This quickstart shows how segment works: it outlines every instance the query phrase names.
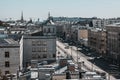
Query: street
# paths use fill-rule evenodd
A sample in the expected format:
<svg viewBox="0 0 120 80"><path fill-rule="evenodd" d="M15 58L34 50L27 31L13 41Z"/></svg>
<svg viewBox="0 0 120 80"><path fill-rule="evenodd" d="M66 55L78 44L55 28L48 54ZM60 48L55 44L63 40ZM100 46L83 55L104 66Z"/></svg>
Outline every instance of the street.
<svg viewBox="0 0 120 80"><path fill-rule="evenodd" d="M90 57L92 58L86 56L82 53L77 50L80 49L74 46L74 48L70 46L69 45L68 48L64 48L68 46L66 46L67 45L59 41L55 42L57 43L57 47L61 48L61 50L62 50L67 54L70 56L72 56L73 60L76 62L83 62L84 60L84 65L89 69L92 71L95 71L101 73L106 73L107 79L108 80L117 80L112 76L108 74L108 73L97 66L89 61L91 58L91 60L94 58ZM76 48L76 49L75 50L75 48Z"/></svg>

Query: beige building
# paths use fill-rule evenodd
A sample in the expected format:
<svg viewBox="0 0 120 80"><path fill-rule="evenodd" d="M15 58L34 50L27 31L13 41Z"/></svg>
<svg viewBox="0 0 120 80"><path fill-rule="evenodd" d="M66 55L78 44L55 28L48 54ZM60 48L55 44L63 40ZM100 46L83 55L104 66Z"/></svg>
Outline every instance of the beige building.
<svg viewBox="0 0 120 80"><path fill-rule="evenodd" d="M88 37L88 30L86 29L82 29L78 30L78 40L83 39L89 38Z"/></svg>
<svg viewBox="0 0 120 80"><path fill-rule="evenodd" d="M99 29L92 29L88 31L88 46L97 52L104 56L106 52L106 31Z"/></svg>
<svg viewBox="0 0 120 80"><path fill-rule="evenodd" d="M12 39L1 39L0 42L0 73L1 71L3 75L6 74L17 74L17 70L19 69L20 58L19 55L20 57L19 50L19 44Z"/></svg>
<svg viewBox="0 0 120 80"><path fill-rule="evenodd" d="M70 35L71 40L72 40L77 43L79 42L84 45L87 46L88 34L88 28L87 30L88 26L86 25L87 26L76 25L72 25Z"/></svg>
<svg viewBox="0 0 120 80"><path fill-rule="evenodd" d="M120 24L116 24L118 23L112 25L108 25L106 26L107 34L107 52L109 57L114 60L118 60L116 62L120 63Z"/></svg>
<svg viewBox="0 0 120 80"><path fill-rule="evenodd" d="M78 32L78 41L82 44L86 46L88 46L88 29L84 28L83 29L79 29Z"/></svg>

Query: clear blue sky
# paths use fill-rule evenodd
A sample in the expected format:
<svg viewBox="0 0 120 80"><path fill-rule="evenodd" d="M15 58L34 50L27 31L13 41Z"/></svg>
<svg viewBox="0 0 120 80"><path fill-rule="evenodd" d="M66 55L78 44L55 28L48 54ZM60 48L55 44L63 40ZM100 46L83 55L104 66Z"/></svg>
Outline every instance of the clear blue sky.
<svg viewBox="0 0 120 80"><path fill-rule="evenodd" d="M23 11L24 15L24 18L28 19L31 18L35 18L46 19L47 17L49 10L52 16L57 16L74 17L92 17L94 16L102 18L103 18L120 17L120 0L0 0L0 19L11 18L16 19L20 19L21 15L21 11Z"/></svg>

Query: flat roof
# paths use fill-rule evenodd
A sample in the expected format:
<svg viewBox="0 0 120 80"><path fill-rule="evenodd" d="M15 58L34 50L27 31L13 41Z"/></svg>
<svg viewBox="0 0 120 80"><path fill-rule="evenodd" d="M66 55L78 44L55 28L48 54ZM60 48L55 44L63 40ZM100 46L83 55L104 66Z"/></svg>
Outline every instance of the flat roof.
<svg viewBox="0 0 120 80"><path fill-rule="evenodd" d="M112 27L112 26L116 27L120 27L120 23L113 23L115 24L106 25L106 27Z"/></svg>
<svg viewBox="0 0 120 80"><path fill-rule="evenodd" d="M56 39L56 36L31 36L27 35L29 36L23 36L23 39Z"/></svg>
<svg viewBox="0 0 120 80"><path fill-rule="evenodd" d="M19 43L16 41L12 39L0 39L0 48L11 47L19 47Z"/></svg>

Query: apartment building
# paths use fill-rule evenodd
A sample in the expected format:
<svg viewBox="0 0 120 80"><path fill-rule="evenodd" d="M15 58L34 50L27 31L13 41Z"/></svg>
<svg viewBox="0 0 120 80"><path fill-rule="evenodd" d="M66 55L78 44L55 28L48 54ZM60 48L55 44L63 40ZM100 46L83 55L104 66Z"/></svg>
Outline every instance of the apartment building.
<svg viewBox="0 0 120 80"><path fill-rule="evenodd" d="M1 71L3 75L8 74L16 74L18 69L19 69L20 58L19 55L20 57L19 50L19 46L18 42L17 42L12 39L0 39L0 73Z"/></svg>
<svg viewBox="0 0 120 80"><path fill-rule="evenodd" d="M99 27L97 28L105 27L105 26L110 24L119 23L120 21L120 19L94 19L92 20L93 26L94 27Z"/></svg>
<svg viewBox="0 0 120 80"><path fill-rule="evenodd" d="M88 46L88 29L85 27L81 28L79 28L78 33L78 40L82 45L87 46Z"/></svg>
<svg viewBox="0 0 120 80"><path fill-rule="evenodd" d="M120 23L115 23L117 24L108 25L106 26L107 34L107 52L109 57L119 63L120 63L120 50L119 52L120 48Z"/></svg>
<svg viewBox="0 0 120 80"><path fill-rule="evenodd" d="M90 29L88 32L88 46L97 52L104 56L106 52L106 31L105 31L101 29L97 28L98 29Z"/></svg>

